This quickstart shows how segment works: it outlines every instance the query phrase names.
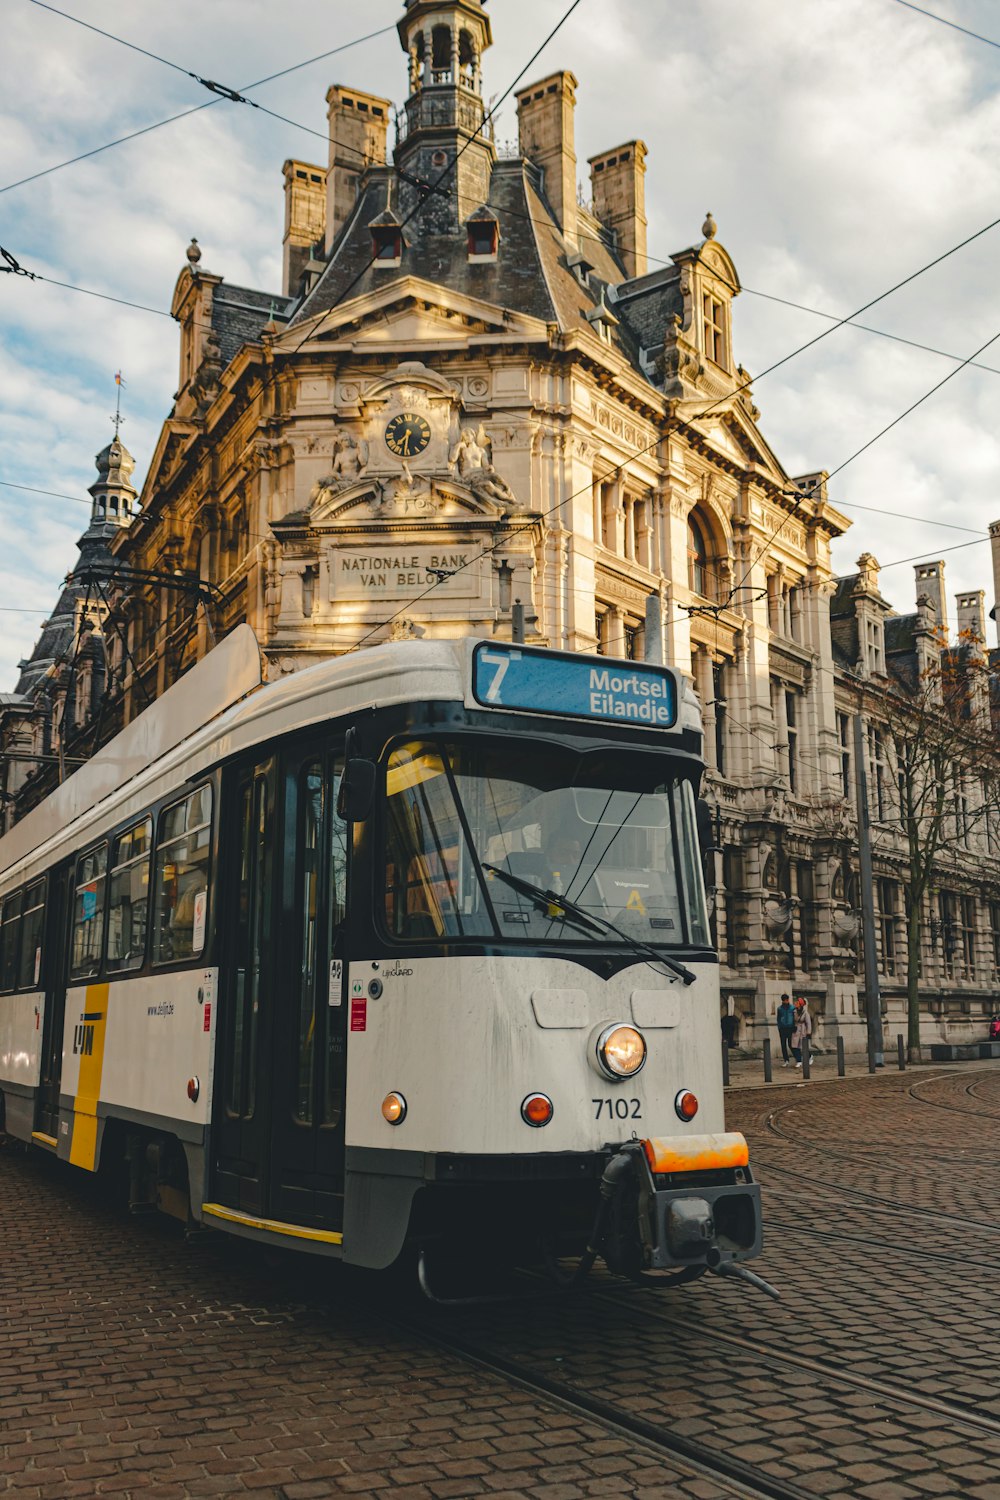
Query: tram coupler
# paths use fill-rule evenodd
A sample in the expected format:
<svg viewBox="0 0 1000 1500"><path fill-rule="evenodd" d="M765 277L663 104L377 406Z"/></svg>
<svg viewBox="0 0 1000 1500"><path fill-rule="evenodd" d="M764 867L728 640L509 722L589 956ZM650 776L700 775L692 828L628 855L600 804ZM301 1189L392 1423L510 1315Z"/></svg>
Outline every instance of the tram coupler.
<svg viewBox="0 0 1000 1500"><path fill-rule="evenodd" d="M744 1137L735 1134L631 1141L619 1148L607 1164L601 1184L601 1204L590 1244L599 1246L611 1271L648 1283L651 1273L688 1271L693 1275L711 1271L728 1275L741 1274L728 1268L761 1252L760 1187L752 1180ZM663 1277L664 1286L675 1278Z"/></svg>
<svg viewBox="0 0 1000 1500"><path fill-rule="evenodd" d="M782 1300L782 1293L766 1280L737 1261L725 1261L713 1269L714 1273L729 1278L736 1278L778 1300Z"/></svg>

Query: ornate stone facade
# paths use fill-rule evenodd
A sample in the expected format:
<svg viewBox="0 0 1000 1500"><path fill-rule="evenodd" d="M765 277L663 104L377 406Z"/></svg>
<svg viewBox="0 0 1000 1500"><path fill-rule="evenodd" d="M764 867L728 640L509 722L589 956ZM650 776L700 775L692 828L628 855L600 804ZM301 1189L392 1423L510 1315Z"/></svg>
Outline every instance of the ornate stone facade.
<svg viewBox="0 0 1000 1500"><path fill-rule="evenodd" d="M884 616L874 559L862 558L856 580L833 578L829 545L849 524L829 500L824 474L790 477L762 434L748 376L734 358L731 311L740 278L709 213L699 241L653 272L646 266L645 144L633 140L590 159L594 212L578 201L573 127L577 80L565 71L519 91L519 156L498 158L482 101L482 60L493 34L480 0L407 0L399 25L409 91L390 161L387 99L339 84L329 89L329 163L286 162L284 285L280 294L232 286L204 268L194 241L172 300L181 335L179 389L150 465L136 520L109 541L119 575L109 647L113 700L101 736L138 712L239 621L254 626L271 675L385 639L464 634L510 636L520 601L529 639L558 649L667 660L693 676L706 712L707 793L717 828L711 875L726 1001L740 1016L743 1043L760 1043L782 990L809 994L823 1042L842 1030L850 1046L863 1044L850 788L846 790L844 724L860 701L857 678L891 687L886 657L871 661L865 629ZM1000 934L984 925L1000 912L1000 868L988 849L961 876L976 881L984 932L972 977L952 984L963 1006L950 1028L971 1030L1000 975ZM927 956L927 982L938 1002L951 980ZM845 655L847 613L860 629L861 655ZM881 850L880 881L890 881L891 855ZM948 1028L928 1011L928 1039ZM891 1008L898 974L886 969Z"/></svg>

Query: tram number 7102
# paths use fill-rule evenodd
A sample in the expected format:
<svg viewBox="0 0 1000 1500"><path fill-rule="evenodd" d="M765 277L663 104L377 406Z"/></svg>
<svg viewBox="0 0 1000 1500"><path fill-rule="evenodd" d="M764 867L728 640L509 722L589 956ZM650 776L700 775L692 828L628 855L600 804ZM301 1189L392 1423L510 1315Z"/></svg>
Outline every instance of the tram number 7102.
<svg viewBox="0 0 1000 1500"><path fill-rule="evenodd" d="M592 1103L595 1107L595 1118L599 1120L606 1114L608 1118L631 1119L641 1119L641 1101L636 1098L627 1099L622 1097L614 1098L607 1097L592 1099Z"/></svg>

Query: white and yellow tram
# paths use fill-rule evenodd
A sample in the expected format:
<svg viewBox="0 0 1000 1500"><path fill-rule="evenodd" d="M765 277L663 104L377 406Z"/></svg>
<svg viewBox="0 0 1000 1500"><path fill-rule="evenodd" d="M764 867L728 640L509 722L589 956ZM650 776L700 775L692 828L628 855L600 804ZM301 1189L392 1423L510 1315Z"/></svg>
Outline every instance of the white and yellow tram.
<svg viewBox="0 0 1000 1500"><path fill-rule="evenodd" d="M601 1253L613 1270L634 1276L736 1270L761 1248L759 1198L742 1136L724 1133L717 965L709 940L694 807L703 751L698 706L684 680L668 668L478 641L387 643L262 685L255 637L243 626L0 840L0 1122L8 1133L90 1171L127 1161L133 1205L149 1204L217 1229L385 1268L408 1247L436 1256L519 1262Z"/></svg>

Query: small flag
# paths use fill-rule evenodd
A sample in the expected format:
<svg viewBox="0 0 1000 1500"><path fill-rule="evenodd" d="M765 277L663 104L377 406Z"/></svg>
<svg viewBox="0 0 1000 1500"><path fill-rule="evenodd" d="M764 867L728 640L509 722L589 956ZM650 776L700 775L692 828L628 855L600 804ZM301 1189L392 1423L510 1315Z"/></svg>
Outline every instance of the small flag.
<svg viewBox="0 0 1000 1500"><path fill-rule="evenodd" d="M126 383L120 370L115 373L115 384L121 387L124 387Z"/></svg>

